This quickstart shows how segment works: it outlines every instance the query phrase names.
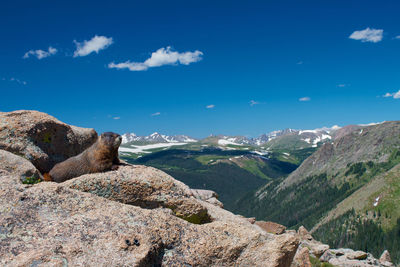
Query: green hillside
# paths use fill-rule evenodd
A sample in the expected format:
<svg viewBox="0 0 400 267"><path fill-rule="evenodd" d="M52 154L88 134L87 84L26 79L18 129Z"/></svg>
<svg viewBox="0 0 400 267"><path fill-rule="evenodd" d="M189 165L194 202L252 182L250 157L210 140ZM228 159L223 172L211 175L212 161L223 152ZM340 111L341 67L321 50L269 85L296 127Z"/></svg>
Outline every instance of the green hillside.
<svg viewBox="0 0 400 267"><path fill-rule="evenodd" d="M371 252L377 257L386 248L390 251L396 261L400 260L396 244L400 244L400 234L397 229L400 216L400 149L400 122L388 122L354 130L324 145L309 157L292 173L286 178L279 178L255 191L247 194L236 203L234 212L247 216L255 216L259 219L275 221L296 229L301 224L314 231L316 238L337 247L350 247ZM375 232L367 238L365 234Z"/></svg>
<svg viewBox="0 0 400 267"><path fill-rule="evenodd" d="M381 174L375 179L358 190L347 199L334 208L314 230L314 236L325 241L332 246L338 247L347 247L366 250L371 252L376 255L382 252L382 248L388 249L391 253L391 256L398 262L400 259L400 164L398 164L388 171Z"/></svg>

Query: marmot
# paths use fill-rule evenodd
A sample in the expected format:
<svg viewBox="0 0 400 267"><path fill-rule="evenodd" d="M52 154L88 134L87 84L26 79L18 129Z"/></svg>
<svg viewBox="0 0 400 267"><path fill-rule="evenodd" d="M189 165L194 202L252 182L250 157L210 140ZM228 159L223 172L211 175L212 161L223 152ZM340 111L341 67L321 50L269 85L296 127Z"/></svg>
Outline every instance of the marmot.
<svg viewBox="0 0 400 267"><path fill-rule="evenodd" d="M55 165L50 171L49 173L44 175L45 180L50 181L58 182L58 183L86 174L100 172L110 170L114 170L118 168L119 161L118 154L118 149L122 139L120 135L112 132L105 132L99 136L95 143L80 154Z"/></svg>

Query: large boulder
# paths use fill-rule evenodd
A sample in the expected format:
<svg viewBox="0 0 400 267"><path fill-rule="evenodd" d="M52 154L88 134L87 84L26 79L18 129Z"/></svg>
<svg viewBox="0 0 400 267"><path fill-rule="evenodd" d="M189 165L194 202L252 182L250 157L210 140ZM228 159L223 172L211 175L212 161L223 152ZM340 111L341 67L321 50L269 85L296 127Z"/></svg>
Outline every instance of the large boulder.
<svg viewBox="0 0 400 267"><path fill-rule="evenodd" d="M390 254L386 249L382 254L380 258L379 257L379 261L383 266L387 266L390 267L395 265L393 264L391 259Z"/></svg>
<svg viewBox="0 0 400 267"><path fill-rule="evenodd" d="M256 221L255 224L262 228L265 231L269 233L276 234L278 235L283 233L286 231L286 227L280 224L268 221Z"/></svg>
<svg viewBox="0 0 400 267"><path fill-rule="evenodd" d="M304 226L300 226L298 230L298 233L302 241L303 240L309 240L309 241L313 240L313 238L311 234L309 232Z"/></svg>
<svg viewBox="0 0 400 267"><path fill-rule="evenodd" d="M292 267L312 267L310 260L309 251L307 247L301 247L303 248L299 248L295 255L293 262L291 266Z"/></svg>
<svg viewBox="0 0 400 267"><path fill-rule="evenodd" d="M197 189L191 189L192 195L196 198L205 201L223 208L223 203L218 200L218 196L217 193L211 190Z"/></svg>
<svg viewBox="0 0 400 267"><path fill-rule="evenodd" d="M388 250L385 250L380 257L379 261L380 260L382 262L391 262L390 252L389 254Z"/></svg>
<svg viewBox="0 0 400 267"><path fill-rule="evenodd" d="M366 252L360 251L354 251L352 252L347 254L346 256L348 259L363 260L367 259L368 255Z"/></svg>
<svg viewBox="0 0 400 267"><path fill-rule="evenodd" d="M351 267L355 266L366 267L376 267L378 266L383 267L394 266L390 263L385 264L381 262L374 258L372 254L361 251L355 251L351 249L345 248L340 248L338 249L329 249L318 259L322 262L327 262L335 266L344 267Z"/></svg>
<svg viewBox="0 0 400 267"><path fill-rule="evenodd" d="M15 154L20 155L32 162L35 167L42 173L48 172L55 164L80 153L96 141L97 137L97 133L92 129L82 128L68 125L45 113L34 111L21 110L12 112L0 112L0 149L6 150Z"/></svg>
<svg viewBox="0 0 400 267"><path fill-rule="evenodd" d="M13 174L19 178L22 183L26 184L30 184L42 181L43 178L39 171L35 167L32 163L25 159L10 152L0 149L0 173L7 174Z"/></svg>
<svg viewBox="0 0 400 267"><path fill-rule="evenodd" d="M192 196L191 189L186 185L174 179L167 174L155 168L138 165L133 166L127 164L124 166L120 166L118 171L84 175L74 179L64 182L65 186L85 192L87 192L115 201L148 209L152 209L162 207L171 209L175 215L188 221L194 223L203 223L210 222L211 218L208 213L206 208Z"/></svg>
<svg viewBox="0 0 400 267"><path fill-rule="evenodd" d="M318 241L313 239L313 238L306 228L304 226L300 226L297 232L301 241L301 247L306 247L309 249L311 256L313 256L317 258L319 258L329 249L329 245L324 244Z"/></svg>
<svg viewBox="0 0 400 267"><path fill-rule="evenodd" d="M317 258L321 257L329 248L329 245L321 243L321 242L315 240L309 241L304 241L304 240L301 242L302 246L307 247L309 248L311 255Z"/></svg>
<svg viewBox="0 0 400 267"><path fill-rule="evenodd" d="M142 166L122 166L119 170L81 176L63 183L43 182L32 185L23 185L17 173L6 171L0 173L0 266L81 266L89 263L94 266L286 266L290 266L299 242L297 235L293 233L278 235L269 234L242 218L207 202L194 198L187 186L158 170ZM177 209L184 209L191 205L206 210L211 219L209 223L194 224L180 218L174 209L165 204L178 200Z"/></svg>

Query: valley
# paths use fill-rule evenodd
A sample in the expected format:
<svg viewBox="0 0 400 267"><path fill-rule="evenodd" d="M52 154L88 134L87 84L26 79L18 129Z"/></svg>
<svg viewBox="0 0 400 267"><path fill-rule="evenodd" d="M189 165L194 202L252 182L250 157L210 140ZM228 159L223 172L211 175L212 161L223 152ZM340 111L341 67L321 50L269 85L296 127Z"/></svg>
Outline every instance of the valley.
<svg viewBox="0 0 400 267"><path fill-rule="evenodd" d="M121 158L132 164L141 164L154 167L162 170L193 188L213 190L218 193L219 199L224 205L225 209L232 210L236 202L248 193L257 189L266 183L287 175L295 169L298 165L288 162L273 158L267 158L247 151L239 150L228 150L224 151L216 148L209 148L198 150L178 149L173 148L157 152L137 158L126 156L121 156Z"/></svg>
<svg viewBox="0 0 400 267"><path fill-rule="evenodd" d="M133 134L127 134L123 135L124 142L119 149L121 158L132 164L141 164L154 167L162 170L193 188L214 190L218 195L227 210L233 210L237 202L248 194L267 184L285 177L295 170L302 162L318 148L311 142L306 142L301 132L289 129L289 130L278 131L253 139L237 136L212 136L199 140L184 135L174 136L168 136L156 133L144 137ZM316 131L315 133L305 132L310 140L321 140L320 133ZM271 149L268 143L273 139L278 148Z"/></svg>
<svg viewBox="0 0 400 267"><path fill-rule="evenodd" d="M377 257L382 252L382 248L388 249L396 262L400 260L400 141L400 122L385 122L380 124L362 125L353 125L321 130L293 130L289 129L275 132L255 138L248 138L237 136L212 136L199 140L184 136L177 138L162 136L164 140L157 138L157 144L143 138L125 143L120 150L121 158L130 163L151 166L162 170L193 188L214 190L225 208L235 213L248 217L255 217L259 220L274 221L295 229L302 225L311 231L316 238L334 247L347 247L371 252Z"/></svg>

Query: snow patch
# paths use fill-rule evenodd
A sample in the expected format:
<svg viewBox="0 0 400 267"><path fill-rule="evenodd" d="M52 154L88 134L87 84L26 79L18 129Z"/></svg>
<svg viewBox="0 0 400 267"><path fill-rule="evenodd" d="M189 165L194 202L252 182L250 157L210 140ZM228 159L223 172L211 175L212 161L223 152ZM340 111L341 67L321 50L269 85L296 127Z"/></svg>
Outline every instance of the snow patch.
<svg viewBox="0 0 400 267"><path fill-rule="evenodd" d="M318 133L318 131L316 130L300 130L298 133L298 135L300 135L304 133Z"/></svg>
<svg viewBox="0 0 400 267"><path fill-rule="evenodd" d="M153 144L141 146L131 145L132 148L123 147L119 147L119 152L141 153L152 153L149 151L145 151L148 150L159 148L167 148L173 146L179 146L187 144L188 143L160 143L158 144Z"/></svg>
<svg viewBox="0 0 400 267"><path fill-rule="evenodd" d="M260 155L261 156L269 155L268 154L268 152L253 151L250 152L253 153Z"/></svg>
<svg viewBox="0 0 400 267"><path fill-rule="evenodd" d="M381 124L387 121L381 121L383 122L379 122L375 123L375 122L367 124L358 124L358 126L372 126Z"/></svg>
<svg viewBox="0 0 400 267"><path fill-rule="evenodd" d="M373 205L375 208L379 203L380 197L377 197L375 200L374 204Z"/></svg>
<svg viewBox="0 0 400 267"><path fill-rule="evenodd" d="M220 139L218 140L218 144L224 146L229 145L233 145L242 146L242 144L239 144L234 142L235 140L235 138L229 138L227 139Z"/></svg>
<svg viewBox="0 0 400 267"><path fill-rule="evenodd" d="M322 135L317 137L317 138L313 140L313 147L316 147L318 143L326 139L331 139L331 136L330 135L322 134Z"/></svg>
<svg viewBox="0 0 400 267"><path fill-rule="evenodd" d="M222 150L237 150L234 148L230 147L226 147L218 146L218 148L220 148Z"/></svg>

